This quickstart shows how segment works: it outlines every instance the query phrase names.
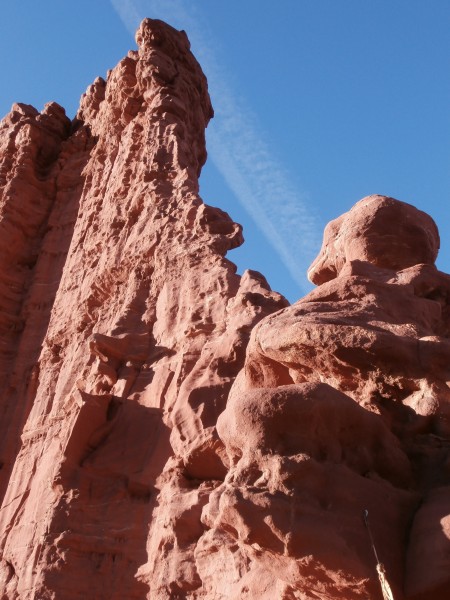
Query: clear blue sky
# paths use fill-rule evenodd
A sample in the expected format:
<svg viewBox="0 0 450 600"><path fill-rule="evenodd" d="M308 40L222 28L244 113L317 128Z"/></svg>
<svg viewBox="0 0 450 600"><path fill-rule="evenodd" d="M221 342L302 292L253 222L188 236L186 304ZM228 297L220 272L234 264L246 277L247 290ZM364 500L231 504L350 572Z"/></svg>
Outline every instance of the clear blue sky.
<svg viewBox="0 0 450 600"><path fill-rule="evenodd" d="M201 194L206 203L221 207L244 226L246 244L228 255L242 270L249 267L263 272L272 286L294 302L310 288L304 273L319 249L324 224L350 208L359 198L372 193L387 194L411 203L434 216L441 233L440 269L450 272L450 230L449 207L450 4L449 0L228 0L224 2L208 0L24 0L2 4L0 25L1 115L6 114L15 100L41 107L52 99L63 105L70 117L75 114L80 96L97 75L103 75L135 44L130 32L144 16L160 18L188 32L194 52L207 73L216 116L207 131L209 158L201 179Z"/></svg>

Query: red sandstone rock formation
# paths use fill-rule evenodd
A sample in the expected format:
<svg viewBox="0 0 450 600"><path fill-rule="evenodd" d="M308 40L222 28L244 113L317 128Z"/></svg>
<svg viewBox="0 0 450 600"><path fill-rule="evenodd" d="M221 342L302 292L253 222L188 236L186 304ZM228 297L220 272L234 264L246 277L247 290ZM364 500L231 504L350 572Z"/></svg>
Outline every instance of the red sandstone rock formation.
<svg viewBox="0 0 450 600"><path fill-rule="evenodd" d="M17 104L1 124L1 314L2 330L1 367L2 397L1 446L3 501L1 512L1 598L119 599L173 597L200 586L192 551L204 528L198 519L203 504L225 474L224 448L214 428L230 386L243 363L249 332L260 318L288 304L280 295L272 292L261 275L249 271L238 277L235 266L223 256L242 242L241 228L222 211L203 204L198 194L198 175L206 158L204 130L212 114L206 81L190 50L187 36L158 21L144 21L137 34L139 50L132 52L109 73L106 82L98 78L83 97L77 117L71 124L60 107L52 103L42 112Z"/></svg>
<svg viewBox="0 0 450 600"><path fill-rule="evenodd" d="M450 389L450 277L433 266L439 246L438 230L431 218L407 204L382 196L369 196L327 227L322 250L310 269L311 281L322 284L302 300L262 320L252 331L245 364L232 389L226 407L218 421L218 432L227 450L230 468L223 484L214 491L204 513L204 521L211 529L201 538L205 547L228 547L224 569L231 580L233 554L238 554L248 567L244 577L235 580L232 597L285 598L381 599L381 590L374 570L375 562L361 514L369 510L375 544L396 599L444 600L450 594ZM206 573L212 573L210 557Z"/></svg>
<svg viewBox="0 0 450 600"><path fill-rule="evenodd" d="M320 287L291 307L257 272L239 276L224 254L243 242L240 228L222 211L204 204L198 194L198 175L206 158L204 131L212 112L205 79L184 35L159 21L144 20L137 34L138 47L102 80L98 78L83 97L76 119L71 123L57 104L49 104L40 115L34 108L17 104L0 125L0 290L2 341L0 356L2 407L1 429L0 596L3 600L245 599L381 599L375 561L361 513L368 508L374 540L396 599L435 600L449 598L450 476L449 472L450 278L433 267L440 239L432 219L407 204L379 196L368 197L328 227L323 248L309 275Z"/></svg>

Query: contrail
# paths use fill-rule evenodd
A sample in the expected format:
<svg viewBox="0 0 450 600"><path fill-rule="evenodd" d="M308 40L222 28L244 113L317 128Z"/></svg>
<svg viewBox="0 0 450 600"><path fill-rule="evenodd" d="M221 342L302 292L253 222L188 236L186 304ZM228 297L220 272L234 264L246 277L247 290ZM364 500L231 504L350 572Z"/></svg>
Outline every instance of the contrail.
<svg viewBox="0 0 450 600"><path fill-rule="evenodd" d="M112 5L129 31L133 34L142 19L147 16L163 19L176 28L186 30L197 58L206 74L215 112L215 118L207 130L208 154L236 197L242 204L278 254L294 280L304 293L311 290L304 275L320 246L321 239L317 217L307 205L305 195L299 192L289 179L289 175L272 153L254 114L234 92L228 81L229 77L217 58L215 49L217 45L204 19L195 6L191 6L184 0L111 0Z"/></svg>

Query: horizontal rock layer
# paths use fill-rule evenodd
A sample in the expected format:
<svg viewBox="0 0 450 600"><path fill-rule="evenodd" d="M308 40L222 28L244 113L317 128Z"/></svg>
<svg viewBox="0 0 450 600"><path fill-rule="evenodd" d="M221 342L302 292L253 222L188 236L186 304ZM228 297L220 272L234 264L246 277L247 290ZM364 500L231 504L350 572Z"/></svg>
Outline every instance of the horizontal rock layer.
<svg viewBox="0 0 450 600"><path fill-rule="evenodd" d="M206 158L204 130L213 114L205 79L184 34L159 21L145 19L136 35L138 47L87 90L72 123L54 102L40 113L28 105L16 105L0 124L0 357L2 408L0 447L1 532L0 597L6 600L223 599L382 599L372 539L381 568L396 599L424 600L449 597L450 475L449 470L450 278L433 266L440 240L433 220L409 205L381 196L369 196L327 227L323 249L309 271L318 288L292 306L270 288L262 275L249 271L240 276L224 255L243 242L241 229L225 212L202 203L197 179Z"/></svg>

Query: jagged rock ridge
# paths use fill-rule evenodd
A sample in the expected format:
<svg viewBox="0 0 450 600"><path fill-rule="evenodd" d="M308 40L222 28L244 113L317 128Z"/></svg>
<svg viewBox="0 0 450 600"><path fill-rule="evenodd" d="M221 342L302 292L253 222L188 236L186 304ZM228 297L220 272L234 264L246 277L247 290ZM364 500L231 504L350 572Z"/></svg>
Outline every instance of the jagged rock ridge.
<svg viewBox="0 0 450 600"><path fill-rule="evenodd" d="M72 124L57 105L50 105L41 113L20 104L2 121L2 300L4 332L2 351L2 466L4 498L1 514L3 596L9 598L143 598L148 592L155 534L150 535L163 466L171 459L163 477L178 485L180 501L198 505L208 495L197 488L197 476L213 486L224 476L223 447L214 428L219 413L223 410L230 385L242 365L249 332L259 318L287 304L280 295L271 292L262 276L249 272L240 278L224 254L242 242L241 229L223 211L204 205L198 195L198 175L206 157L203 131L212 114L205 78L190 51L187 37L158 21L145 21L137 33L138 51L132 52L111 71L106 82L98 78L82 98L77 118ZM179 522L181 518L175 513L167 508L167 518Z"/></svg>
<svg viewBox="0 0 450 600"><path fill-rule="evenodd" d="M381 599L381 592L361 510L368 508L375 539L396 599L447 599L449 590L448 355L450 278L433 267L440 239L432 220L409 205L379 196L366 198L328 228L322 250L309 275L320 287L291 307L257 272L240 275L224 255L243 241L240 227L222 211L204 204L198 194L198 176L206 158L204 132L212 112L206 81L184 34L159 21L145 19L137 33L138 51L132 51L104 79L97 79L82 98L76 119L71 123L57 104L48 104L42 113L18 104L0 124L0 297L2 410L0 448L2 494L0 588L3 599L242 599ZM423 555L432 548L433 564L422 565Z"/></svg>

